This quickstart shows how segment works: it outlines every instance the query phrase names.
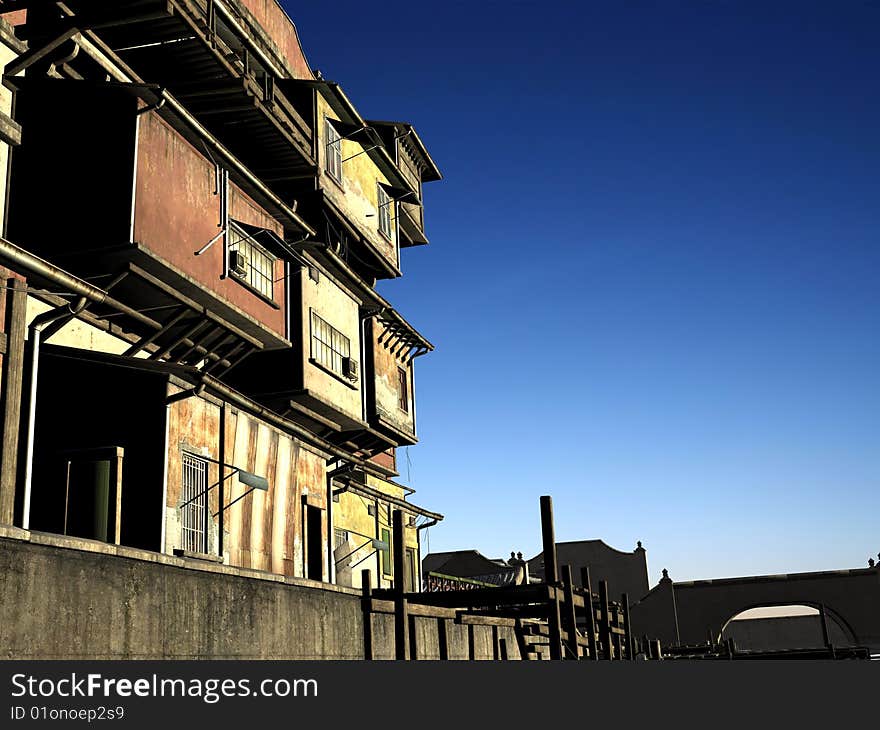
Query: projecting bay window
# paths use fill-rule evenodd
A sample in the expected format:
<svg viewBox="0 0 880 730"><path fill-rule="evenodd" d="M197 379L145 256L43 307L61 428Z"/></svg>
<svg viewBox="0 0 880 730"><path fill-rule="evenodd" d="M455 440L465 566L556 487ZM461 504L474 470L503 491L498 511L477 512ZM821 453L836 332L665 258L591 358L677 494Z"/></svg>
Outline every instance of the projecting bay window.
<svg viewBox="0 0 880 730"><path fill-rule="evenodd" d="M389 239L392 239L391 211L392 203L392 199L385 190L381 183L377 183L377 193L379 217L379 229L382 234Z"/></svg>
<svg viewBox="0 0 880 730"><path fill-rule="evenodd" d="M274 271L276 258L258 243L255 239L257 234L249 234L242 228L231 221L229 229L230 274L267 299L274 300Z"/></svg>
<svg viewBox="0 0 880 730"><path fill-rule="evenodd" d="M340 135L329 119L325 119L326 156L325 163L325 168L328 174L338 182L342 183L342 141Z"/></svg>
<svg viewBox="0 0 880 730"><path fill-rule="evenodd" d="M208 509L207 495L208 461L188 453L182 453L182 477L181 502L185 505L181 509L180 517L181 537L180 543L182 550L195 553L208 553L207 541Z"/></svg>
<svg viewBox="0 0 880 730"><path fill-rule="evenodd" d="M350 340L313 311L311 311L311 359L317 364L334 374L353 382L357 380L357 361L350 356Z"/></svg>

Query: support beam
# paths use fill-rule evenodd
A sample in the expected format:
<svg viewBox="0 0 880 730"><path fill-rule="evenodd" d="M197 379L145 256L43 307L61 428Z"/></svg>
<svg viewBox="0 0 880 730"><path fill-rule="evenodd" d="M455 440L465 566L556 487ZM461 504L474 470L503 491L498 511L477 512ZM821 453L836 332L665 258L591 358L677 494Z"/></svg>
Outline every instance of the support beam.
<svg viewBox="0 0 880 730"><path fill-rule="evenodd" d="M593 596L592 592L590 571L589 567L582 567L581 572L582 584L585 592L584 601L584 605L586 613L586 629L588 633L588 646L591 660L598 660L595 618L595 609L593 603Z"/></svg>
<svg viewBox="0 0 880 730"><path fill-rule="evenodd" d="M562 576L564 600L564 606L562 618L562 626L568 636L567 647L572 658L577 660L580 659L580 648L577 640L578 636L577 630L574 595L573 592L571 565L564 565L562 568Z"/></svg>
<svg viewBox="0 0 880 730"><path fill-rule="evenodd" d="M601 580L599 584L600 618L600 639L603 650L603 659L610 660L613 658L613 653L611 641L611 628L607 581Z"/></svg>
<svg viewBox="0 0 880 730"><path fill-rule="evenodd" d="M25 334L27 325L26 318L27 299L25 282L11 277L7 282L5 317L5 327L7 346L3 361L2 379L0 383L2 390L2 428L0 452L0 524L12 525L14 521L16 488L18 465L19 433L23 383Z"/></svg>
<svg viewBox="0 0 880 730"><path fill-rule="evenodd" d="M405 537L403 513L401 509L394 509L392 521L393 525L392 544L393 552L395 623L395 655L398 660L409 660L409 623L404 579L405 573Z"/></svg>
<svg viewBox="0 0 880 730"><path fill-rule="evenodd" d="M363 628L364 650L364 660L373 660L373 650L371 610L372 574L368 568L361 571L362 581Z"/></svg>

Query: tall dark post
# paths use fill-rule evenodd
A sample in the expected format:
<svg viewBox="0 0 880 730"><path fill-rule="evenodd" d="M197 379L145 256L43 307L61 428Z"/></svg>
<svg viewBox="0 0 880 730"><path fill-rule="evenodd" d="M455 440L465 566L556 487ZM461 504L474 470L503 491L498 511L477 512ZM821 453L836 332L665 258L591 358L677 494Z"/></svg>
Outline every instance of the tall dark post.
<svg viewBox="0 0 880 730"><path fill-rule="evenodd" d="M591 660L598 660L595 619L595 608L593 604L593 596L592 592L590 571L589 567L582 567L581 572L582 582L585 593L585 608L587 615L587 619L586 628L588 632L589 651Z"/></svg>
<svg viewBox="0 0 880 730"><path fill-rule="evenodd" d="M544 570L544 581L549 585L556 585L558 580L557 558L553 517L552 496L540 496Z"/></svg>
<svg viewBox="0 0 880 730"><path fill-rule="evenodd" d="M548 588L548 607L549 651L551 660L562 658L561 635L561 622L559 600L557 592L558 576L555 536L553 519L552 498L546 495L540 498L544 568L544 581Z"/></svg>
<svg viewBox="0 0 880 730"><path fill-rule="evenodd" d="M563 628L568 633L568 647L574 659L580 659L580 649L577 639L578 638L572 579L571 565L564 565L562 568L562 576L564 599L564 609L562 617Z"/></svg>
<svg viewBox="0 0 880 730"><path fill-rule="evenodd" d="M408 608L405 593L405 539L403 513L399 508L393 511L393 546L393 569L395 616L395 655L398 660L409 660L409 631Z"/></svg>
<svg viewBox="0 0 880 730"><path fill-rule="evenodd" d="M372 589L371 585L372 577L372 572L368 569L361 570L362 580L362 603L363 625L364 651L364 660L373 660L372 633L372 624L371 620L372 608L371 604L372 598Z"/></svg>
<svg viewBox="0 0 880 730"><path fill-rule="evenodd" d="M607 581L600 579L599 586L600 614L600 622L599 631L604 654L603 658L610 661L613 657L611 638L611 628Z"/></svg>
<svg viewBox="0 0 880 730"><path fill-rule="evenodd" d="M625 637L625 644L628 660L634 660L635 656L635 639L632 631L629 602L627 593L623 593L621 597Z"/></svg>

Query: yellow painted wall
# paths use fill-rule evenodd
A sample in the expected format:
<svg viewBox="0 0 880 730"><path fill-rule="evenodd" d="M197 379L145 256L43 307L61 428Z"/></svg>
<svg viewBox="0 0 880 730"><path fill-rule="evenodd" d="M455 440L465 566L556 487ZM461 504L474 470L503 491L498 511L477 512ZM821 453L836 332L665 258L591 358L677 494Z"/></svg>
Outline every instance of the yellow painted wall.
<svg viewBox="0 0 880 730"><path fill-rule="evenodd" d="M391 588L393 575L387 575L381 572L379 553L371 554L375 550L370 544L360 547L371 538L381 539L383 529L387 529L391 538L391 551L390 562L393 567L394 546L391 514L396 507L385 501L359 495L350 490L341 494L338 503L334 504L333 520L335 529L348 530L350 534L347 548L337 550L337 560L358 548L353 554L342 562L337 562L337 583L357 588L362 586L362 570L369 569L372 575L371 582L373 587ZM400 486L367 474L367 485L397 499L403 499L406 493ZM420 581L420 560L416 528L405 527L406 547L415 549L416 575L417 586ZM377 507L375 516L368 513L370 504ZM404 513L405 524L410 514ZM364 558L363 562L353 565ZM350 565L355 566L345 570Z"/></svg>
<svg viewBox="0 0 880 730"><path fill-rule="evenodd" d="M80 319L74 319L66 325L49 340L50 344L59 345L87 350L112 354L122 354L130 347L131 343L95 327ZM37 316L55 307L29 295L27 305L27 320L29 323ZM150 354L146 351L142 351L135 356L144 359Z"/></svg>
<svg viewBox="0 0 880 730"><path fill-rule="evenodd" d="M363 411L361 390L363 381L363 368L360 341L360 327L359 302L323 273L319 273L317 282L310 278L307 270L303 269L294 276L299 275L302 281L302 335L304 366L304 387L319 397L331 403L342 412L359 421L363 419ZM349 339L351 356L359 362L358 380L354 382L330 373L311 361L312 351L311 310Z"/></svg>
<svg viewBox="0 0 880 730"><path fill-rule="evenodd" d="M390 242L379 230L379 219L377 182L389 182L375 165L360 143L349 140L342 140L342 159L352 158L342 163L342 180L340 184L326 172L327 146L325 118L338 119L320 93L317 104L318 116L318 143L319 185L336 206L342 210L368 241L395 269L400 269L397 244L397 220L391 220L392 238ZM389 206L391 219L396 218L395 205L393 201Z"/></svg>

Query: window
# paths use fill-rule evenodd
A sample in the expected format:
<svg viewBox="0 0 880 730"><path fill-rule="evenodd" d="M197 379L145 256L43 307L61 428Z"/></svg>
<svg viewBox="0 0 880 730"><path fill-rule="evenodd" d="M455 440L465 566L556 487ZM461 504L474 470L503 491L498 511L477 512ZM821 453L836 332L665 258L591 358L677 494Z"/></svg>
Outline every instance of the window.
<svg viewBox="0 0 880 730"><path fill-rule="evenodd" d="M382 234L390 239L392 238L391 217L391 208L392 200L380 182L377 186L378 195L377 193L379 216L379 228Z"/></svg>
<svg viewBox="0 0 880 730"><path fill-rule="evenodd" d="M184 551L204 553L208 553L207 538L207 519L208 515L207 488L208 462L189 453L182 453L182 480L181 503L185 505L181 509L180 519L181 531L181 547Z"/></svg>
<svg viewBox="0 0 880 730"><path fill-rule="evenodd" d="M408 412L409 408L408 385L408 379L406 369L398 367L398 405L401 410Z"/></svg>
<svg viewBox="0 0 880 730"><path fill-rule="evenodd" d="M274 267L275 258L254 240L255 234L248 234L240 227L234 223L230 223L229 233L230 273L247 284L262 295L273 300Z"/></svg>
<svg viewBox="0 0 880 730"><path fill-rule="evenodd" d="M330 325L312 310L311 315L311 357L318 363L333 372L341 376L346 377L345 367L350 355L350 340Z"/></svg>
<svg viewBox="0 0 880 730"><path fill-rule="evenodd" d="M390 576L393 574L393 570L391 558L391 551L390 547L391 543L391 534L389 529L382 528L381 533L381 541L386 545L380 550L381 568L383 575Z"/></svg>
<svg viewBox="0 0 880 730"><path fill-rule="evenodd" d="M341 137L332 124L329 119L325 119L325 134L327 142L326 149L326 153L325 168L329 175L339 182L342 180L342 144Z"/></svg>
<svg viewBox="0 0 880 730"><path fill-rule="evenodd" d="M348 542L349 536L348 531L337 528L334 528L334 548L337 549L343 546Z"/></svg>

